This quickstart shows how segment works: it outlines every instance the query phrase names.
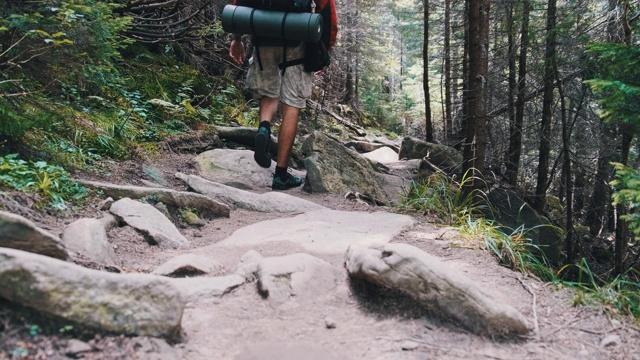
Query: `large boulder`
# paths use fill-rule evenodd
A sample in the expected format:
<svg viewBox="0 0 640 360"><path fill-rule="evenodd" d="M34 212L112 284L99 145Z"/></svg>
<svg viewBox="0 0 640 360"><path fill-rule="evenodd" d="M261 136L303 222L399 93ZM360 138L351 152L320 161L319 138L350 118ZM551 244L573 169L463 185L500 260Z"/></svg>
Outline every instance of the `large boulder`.
<svg viewBox="0 0 640 360"><path fill-rule="evenodd" d="M69 250L83 255L99 264L113 267L117 267L116 260L116 256L112 246L108 241L107 232L104 224L101 220L89 218L84 218L75 221L64 228L62 236L62 240Z"/></svg>
<svg viewBox="0 0 640 360"><path fill-rule="evenodd" d="M531 249L534 253L542 252L551 263L558 263L561 259L564 240L563 231L559 228L553 225L544 217L539 214L528 204L516 194L508 190L500 188L493 188L487 194L487 200L490 205L491 211L486 212L485 216L498 222L505 228L507 232L522 229L524 232L524 237L530 241L533 246Z"/></svg>
<svg viewBox="0 0 640 360"><path fill-rule="evenodd" d="M38 227L33 222L21 216L0 210L0 247L12 248L48 256L64 260L68 259L68 254L64 245L58 237Z"/></svg>
<svg viewBox="0 0 640 360"><path fill-rule="evenodd" d="M273 160L270 168L262 168L254 161L254 152L249 150L215 149L200 154L194 158L199 175L207 180L227 185L238 188L252 190L266 190L270 188L275 170L276 162ZM304 173L293 169L292 174L299 176L304 177Z"/></svg>
<svg viewBox="0 0 640 360"><path fill-rule="evenodd" d="M412 137L405 137L402 142L399 154L399 159L425 159L434 165L450 174L456 174L460 172L463 159L462 155L456 150L454 148L443 145L428 142Z"/></svg>
<svg viewBox="0 0 640 360"><path fill-rule="evenodd" d="M397 244L383 244L367 247L356 245L350 245L345 257L346 268L351 276L364 279L373 283L398 290L411 296L439 315L458 323L468 330L483 336L508 335L523 335L529 332L527 321L516 309L503 302L435 257L411 245Z"/></svg>
<svg viewBox="0 0 640 360"><path fill-rule="evenodd" d="M320 132L316 131L305 140L302 146L302 152L305 157L304 163L307 170L307 176L305 186L306 190L319 193L326 192L344 195L349 192L365 194L383 202L387 202L388 198L376 180L374 169L368 161L364 159L356 152L351 150Z"/></svg>
<svg viewBox="0 0 640 360"><path fill-rule="evenodd" d="M178 249L185 249L189 247L189 242L178 230L172 222L168 219L159 211L151 205L132 200L128 198L124 198L117 201L111 206L110 211L123 222L140 232L150 244L156 244L162 247Z"/></svg>
<svg viewBox="0 0 640 360"><path fill-rule="evenodd" d="M177 172L176 177L181 180L194 191L222 202L233 208L240 208L252 211L265 212L294 213L306 212L325 208L322 206L314 203L282 192L270 192L259 194L253 192L247 191L207 180L195 175L188 175Z"/></svg>
<svg viewBox="0 0 640 360"><path fill-rule="evenodd" d="M111 197L116 200L124 198L128 198L137 200L142 199L147 199L162 203L174 209L187 208L195 209L202 217L209 219L223 217L229 217L229 207L223 204L203 195L189 192L172 190L172 189L142 187L125 185L118 185L106 183L81 180L78 182L85 186L101 190L105 196Z"/></svg>
<svg viewBox="0 0 640 360"><path fill-rule="evenodd" d="M70 263L18 250L0 248L0 297L47 314L53 315L78 324L101 331L133 335L173 338L179 334L185 299L182 293L166 278L144 274L116 274L89 269Z"/></svg>
<svg viewBox="0 0 640 360"><path fill-rule="evenodd" d="M398 153L390 148L385 146L376 150L363 154L361 156L375 162L383 164L387 164L391 163L398 162L399 158L398 157Z"/></svg>

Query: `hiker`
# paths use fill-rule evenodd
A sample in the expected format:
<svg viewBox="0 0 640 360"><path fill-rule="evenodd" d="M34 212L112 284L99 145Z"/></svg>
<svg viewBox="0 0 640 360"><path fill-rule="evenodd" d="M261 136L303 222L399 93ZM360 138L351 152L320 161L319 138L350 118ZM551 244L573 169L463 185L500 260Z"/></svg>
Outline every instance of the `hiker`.
<svg viewBox="0 0 640 360"><path fill-rule="evenodd" d="M297 131L300 111L306 107L306 99L312 94L313 76L325 70L323 69L315 73L305 72L302 64L288 65L282 69L278 66L286 61L303 58L305 53L305 43L292 43L292 47L286 46L283 40L260 38L253 36L252 43L259 46L258 52L254 51L253 58L249 60L250 66L246 80L248 88L253 91L253 97L260 100L259 113L260 122L255 139L254 160L262 167L267 168L271 167L271 158L269 149L271 129L271 123L278 109L279 103L282 103L282 121L279 131L276 169L272 184L272 190L285 190L300 186L302 182L301 178L288 173L288 164ZM329 50L336 40L337 30L337 18L334 0L313 0L315 4L315 12L322 16L323 28L321 40ZM234 34L230 46L230 57L238 64L243 64L245 59L245 50L240 34ZM233 5L251 6L251 0L235 0Z"/></svg>

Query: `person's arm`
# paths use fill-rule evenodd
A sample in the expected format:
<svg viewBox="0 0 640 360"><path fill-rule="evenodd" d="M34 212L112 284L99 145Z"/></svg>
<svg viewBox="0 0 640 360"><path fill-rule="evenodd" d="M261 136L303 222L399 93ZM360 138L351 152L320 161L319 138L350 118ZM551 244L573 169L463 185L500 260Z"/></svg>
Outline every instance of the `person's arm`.
<svg viewBox="0 0 640 360"><path fill-rule="evenodd" d="M229 56L239 65L243 65L246 55L244 46L242 42L242 34L232 33L232 40L230 45Z"/></svg>

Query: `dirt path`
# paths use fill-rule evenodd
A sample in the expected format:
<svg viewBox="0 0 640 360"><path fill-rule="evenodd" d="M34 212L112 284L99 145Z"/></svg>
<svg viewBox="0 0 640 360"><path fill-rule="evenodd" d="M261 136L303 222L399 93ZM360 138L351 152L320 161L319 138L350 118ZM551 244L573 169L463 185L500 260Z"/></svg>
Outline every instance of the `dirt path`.
<svg viewBox="0 0 640 360"><path fill-rule="evenodd" d="M631 319L612 320L603 313L602 309L571 305L575 296L568 289L559 289L498 265L496 259L485 250L452 246L458 238L454 231L429 224L422 216L416 216L416 224L391 241L410 244L439 257L503 301L519 310L535 328L529 337L517 339L490 339L471 334L429 312L412 300L400 294L359 282L351 282L345 273L337 289L308 303L299 303L294 299L275 309L258 293L256 282L248 282L220 298L187 306L182 320L183 340L172 347L175 351L171 356L183 359L554 359L640 359L640 331L631 324ZM164 262L180 254L193 253L214 259L224 266L212 276L231 274L247 248L215 246L236 230L249 225L290 215L234 210L230 217L211 221L201 228L180 229L191 242L191 249L185 251L157 249L146 244L141 237L129 228L116 228L109 233L120 263L126 271L149 272ZM336 210L361 211L394 211L348 200L340 196L308 194L294 188L288 193ZM344 261L343 256L312 253L288 242L272 242L266 245L251 247L265 257L277 256L303 252L316 256L341 269ZM194 173L187 155L170 155L153 161L152 165L163 171L173 188L184 190L184 185L170 179L175 172ZM139 185L142 163L129 162L110 169L91 179ZM131 352L122 352L128 341L120 339L110 341L119 345L83 355L87 359L111 359L130 358ZM79 213L50 226L54 231L77 218L89 214L96 209ZM145 358L170 359L157 351Z"/></svg>
<svg viewBox="0 0 640 360"><path fill-rule="evenodd" d="M418 215L416 225L393 240L413 245L441 258L450 265L493 293L500 299L519 310L533 324L537 324L537 331L523 339L490 339L471 334L438 319L437 315L426 312L414 302L400 295L362 284L352 284L345 275L336 291L319 298L311 304L300 305L294 300L276 310L258 294L255 282L246 284L219 299L187 307L183 318L184 342L175 346L185 359L412 359L569 359L640 359L640 332L622 320L611 320L596 308L571 306L574 296L571 291L537 281L500 266L492 255L481 249L467 249L450 246L457 239L454 232L431 225ZM219 248L214 245L243 226L290 215L278 215L235 210L229 219L214 220L201 229L187 229L186 234L194 246L189 252L214 258L225 266L219 275L232 271L247 248ZM296 188L288 193L336 210L365 211L394 210L377 208L347 200L340 196L307 194ZM124 246L131 268L139 267L141 271L149 271L180 252L131 252ZM274 242L254 249L266 257L306 251L286 242ZM191 172L188 157L175 155L179 159L167 159L153 164L169 175L178 171ZM338 267L343 268L343 257L310 253ZM298 351L306 355L297 358Z"/></svg>

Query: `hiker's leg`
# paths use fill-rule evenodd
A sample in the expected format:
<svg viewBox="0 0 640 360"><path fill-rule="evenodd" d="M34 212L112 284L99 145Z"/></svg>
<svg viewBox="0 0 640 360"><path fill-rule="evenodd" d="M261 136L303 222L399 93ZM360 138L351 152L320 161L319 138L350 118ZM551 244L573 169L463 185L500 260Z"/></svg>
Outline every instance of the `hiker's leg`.
<svg viewBox="0 0 640 360"><path fill-rule="evenodd" d="M279 99L265 96L263 96L260 100L259 117L260 121L266 121L270 123L272 122L275 115L277 111L279 103Z"/></svg>
<svg viewBox="0 0 640 360"><path fill-rule="evenodd" d="M283 104L282 107L282 121L279 132L278 143L278 153L277 166L286 168L288 165L289 159L294 142L297 131L300 109L289 105Z"/></svg>

